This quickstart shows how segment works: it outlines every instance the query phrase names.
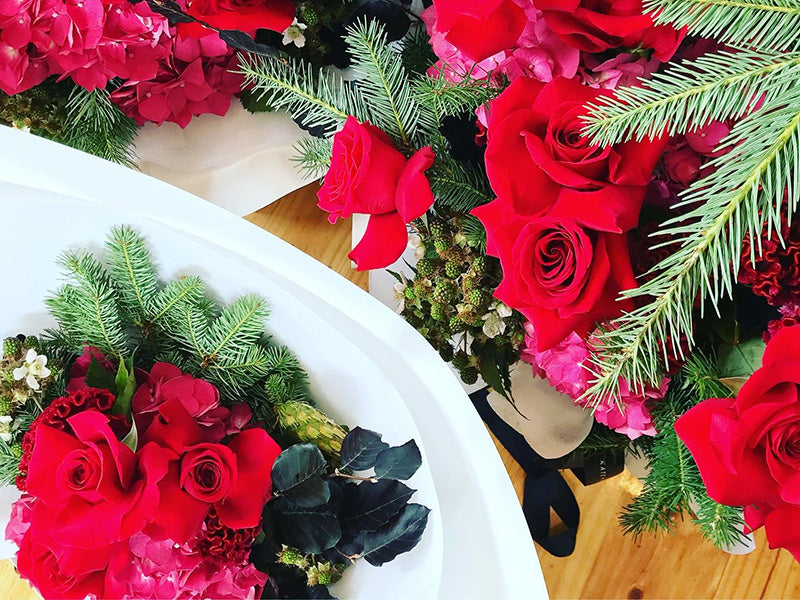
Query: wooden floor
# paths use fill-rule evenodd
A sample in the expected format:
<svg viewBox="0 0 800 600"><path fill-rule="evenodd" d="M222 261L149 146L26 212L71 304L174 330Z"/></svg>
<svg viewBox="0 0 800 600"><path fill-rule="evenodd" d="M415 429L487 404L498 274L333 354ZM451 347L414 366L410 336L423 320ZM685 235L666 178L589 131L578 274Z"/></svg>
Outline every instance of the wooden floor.
<svg viewBox="0 0 800 600"><path fill-rule="evenodd" d="M566 476L575 492L582 512L576 552L568 558L555 558L540 550L539 556L551 599L631 598L721 599L730 598L800 598L800 568L788 552L768 550L762 531L756 534L757 550L745 556L733 556L720 552L703 540L690 523L678 523L674 535L635 540L622 534L616 522L617 512L641 489L638 480L626 473L618 477L589 487L582 486L570 473ZM350 247L350 222L345 220L331 226L315 206L314 189L305 188L246 218L298 247L364 288L368 285L366 275L352 269L346 255ZM25 583L18 579L10 562L3 560L0 564L0 600L27 600L35 597ZM520 495L525 473L498 444L498 448L516 489Z"/></svg>

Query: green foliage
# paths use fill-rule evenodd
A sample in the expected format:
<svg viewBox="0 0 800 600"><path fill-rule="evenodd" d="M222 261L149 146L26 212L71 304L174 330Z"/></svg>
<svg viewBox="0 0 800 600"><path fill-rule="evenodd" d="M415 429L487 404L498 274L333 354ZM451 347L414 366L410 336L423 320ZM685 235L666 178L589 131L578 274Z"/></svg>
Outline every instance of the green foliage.
<svg viewBox="0 0 800 600"><path fill-rule="evenodd" d="M590 105L586 131L596 143L603 145L613 144L630 138L637 139L656 136L665 131L670 135L695 129L712 120L736 119L751 111L753 106L763 95L766 102L781 96L800 79L800 54L760 52L742 50L738 52L722 52L702 56L694 60L671 65L663 73L656 73L640 86L619 88L613 95L600 97Z"/></svg>
<svg viewBox="0 0 800 600"><path fill-rule="evenodd" d="M266 379L272 375L299 397L308 397L307 376L297 360L287 349L267 340L264 335L264 325L268 315L267 303L260 297L252 295L242 296L226 306L220 306L209 298L199 278L186 276L165 284L159 279L144 239L130 227L115 227L110 233L106 246L105 263L85 252L67 252L60 263L71 280L47 301L60 329L47 335L51 345L68 347L73 354L79 354L85 344L96 346L109 357L129 357L136 350L138 363L165 360L217 385L225 402L248 401L256 414L269 415L268 400L261 390Z"/></svg>
<svg viewBox="0 0 800 600"><path fill-rule="evenodd" d="M298 155L293 160L304 175L308 177L317 179L323 177L329 168L330 164L332 148L332 139L328 138L303 138L297 143L296 148Z"/></svg>
<svg viewBox="0 0 800 600"><path fill-rule="evenodd" d="M654 270L657 274L638 288L624 293L625 297L645 300L645 304L617 319L600 337L593 358L597 375L586 395L596 400L616 395L620 377L637 384L645 382L657 383L660 379L667 351L682 358L683 352L678 342L683 335L692 343L695 298L701 298L701 313L709 302L715 311L723 295L731 296L740 259L741 247L746 234L757 240L765 225L768 231L777 231L783 219L790 221L796 209L800 186L800 89L795 87L735 124L725 143L730 152L711 162L716 171L697 181L683 194L681 204L693 207L688 212L665 223L659 234L678 241L681 248L658 264Z"/></svg>
<svg viewBox="0 0 800 600"><path fill-rule="evenodd" d="M353 58L352 67L359 78L358 88L359 94L369 107L369 121L383 130L391 136L401 140L404 146L408 147L417 129L419 121L423 116L413 101L412 90L407 73L402 62L387 42L383 27L377 20L365 20L357 23L349 28L345 39Z"/></svg>
<svg viewBox="0 0 800 600"><path fill-rule="evenodd" d="M652 13L657 23L670 24L677 28L687 26L694 35L712 38L728 44L745 44L752 47L785 51L800 49L800 39L797 34L800 27L800 1L791 0L645 0L643 4L645 12Z"/></svg>
<svg viewBox="0 0 800 600"><path fill-rule="evenodd" d="M12 443L0 439L0 484L13 485L16 478L19 473L19 456L12 451Z"/></svg>
<svg viewBox="0 0 800 600"><path fill-rule="evenodd" d="M466 112L471 112L481 105L496 97L502 89L492 85L486 80L478 80L467 77L462 82L454 83L441 76L437 78L420 78L415 81L415 94L418 101L431 109L441 116L452 115L459 115Z"/></svg>
<svg viewBox="0 0 800 600"><path fill-rule="evenodd" d="M684 443L678 438L674 425L678 417L695 404L710 397L725 397L730 394L719 380L714 359L697 351L687 363L679 380L673 382L665 398L656 405L653 416L658 433L646 454L651 470L646 479L643 491L634 501L623 509L619 519L624 531L635 535L673 530L675 515L692 514L704 537L720 548L726 548L742 540L742 508L721 505L709 498L696 464Z"/></svg>
<svg viewBox="0 0 800 600"><path fill-rule="evenodd" d="M108 91L104 89L89 91L77 85L71 93L67 107L67 118L64 128L65 134L64 143L80 150L132 168L136 166L133 143L138 128L135 122L123 114L119 108L111 102Z"/></svg>
<svg viewBox="0 0 800 600"><path fill-rule="evenodd" d="M467 212L473 208L491 201L493 197L484 168L450 159L442 159L428 171L427 176L437 200L438 205L448 207L458 212Z"/></svg>

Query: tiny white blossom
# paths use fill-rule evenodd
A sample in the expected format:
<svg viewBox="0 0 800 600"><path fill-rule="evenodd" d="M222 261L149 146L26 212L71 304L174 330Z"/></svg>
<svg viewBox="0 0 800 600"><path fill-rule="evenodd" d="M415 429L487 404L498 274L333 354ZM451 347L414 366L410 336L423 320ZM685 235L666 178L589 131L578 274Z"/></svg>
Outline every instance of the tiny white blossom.
<svg viewBox="0 0 800 600"><path fill-rule="evenodd" d="M0 440L1 440L5 442L9 442L12 440L12 436L10 433L6 432L0 432Z"/></svg>
<svg viewBox="0 0 800 600"><path fill-rule="evenodd" d="M484 334L491 339L503 334L506 328L506 325L502 318L494 311L483 316L484 322L482 329Z"/></svg>
<svg viewBox="0 0 800 600"><path fill-rule="evenodd" d="M400 276L402 280L395 283L393 287L393 297L398 306L396 310L397 313L402 313L405 307L405 292L408 286L408 280L406 276L401 273Z"/></svg>
<svg viewBox="0 0 800 600"><path fill-rule="evenodd" d="M293 22L283 33L283 39L282 41L283 45L288 45L294 43L296 47L300 48L305 47L306 39L303 32L308 28L306 24L298 22L296 16Z"/></svg>
<svg viewBox="0 0 800 600"><path fill-rule="evenodd" d="M52 372L46 367L47 361L47 357L43 355L38 355L35 350L29 349L26 355L23 365L13 370L14 379L18 381L24 379L29 387L34 390L40 390L39 379L46 379Z"/></svg>
<svg viewBox="0 0 800 600"><path fill-rule="evenodd" d="M499 316L504 318L509 317L513 314L513 310L505 304L501 302L498 302L495 307L495 310Z"/></svg>
<svg viewBox="0 0 800 600"><path fill-rule="evenodd" d="M414 258L418 260L422 259L426 253L426 249L421 237L417 234L413 233L409 235L409 244L414 250Z"/></svg>

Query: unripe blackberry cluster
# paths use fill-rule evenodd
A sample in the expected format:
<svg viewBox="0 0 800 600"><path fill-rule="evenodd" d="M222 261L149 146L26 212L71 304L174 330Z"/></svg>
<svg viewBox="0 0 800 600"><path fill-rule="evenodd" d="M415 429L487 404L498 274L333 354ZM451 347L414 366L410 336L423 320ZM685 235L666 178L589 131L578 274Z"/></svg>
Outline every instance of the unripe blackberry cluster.
<svg viewBox="0 0 800 600"><path fill-rule="evenodd" d="M28 128L34 134L57 141L63 140L66 133L63 129L67 119L67 104L70 92L74 85L67 81L58 83L52 77L41 84L23 92L10 96L0 92L0 122L18 128Z"/></svg>
<svg viewBox="0 0 800 600"><path fill-rule="evenodd" d="M29 350L33 350L40 354L41 349L39 340L34 336L20 336L5 338L2 345L3 353L0 362L0 416L13 416L16 410L32 398L41 398L56 373L57 365L47 364L51 371L51 375L43 379L38 379L40 390L32 390L24 380L17 380L14 376L14 370L22 366L25 362L25 357Z"/></svg>
<svg viewBox="0 0 800 600"><path fill-rule="evenodd" d="M501 335L489 338L484 331L484 323L488 315L493 314L497 303L492 295L502 277L499 261L484 254L480 241L467 235L463 228L464 216L440 214L435 217L429 217L426 223L419 221L415 223L425 253L416 264L416 273L403 292L404 300L403 316L435 347L445 361L452 363L465 383L474 383L478 378L484 358L490 356L510 364L516 361L524 338L523 317L517 312L502 319L505 329Z"/></svg>
<svg viewBox="0 0 800 600"><path fill-rule="evenodd" d="M304 572L307 578L308 586L323 585L327 586L337 582L341 577L346 565L342 564L336 564L325 561L313 555L305 555L294 549L284 545L278 556L278 562L284 564L293 566Z"/></svg>

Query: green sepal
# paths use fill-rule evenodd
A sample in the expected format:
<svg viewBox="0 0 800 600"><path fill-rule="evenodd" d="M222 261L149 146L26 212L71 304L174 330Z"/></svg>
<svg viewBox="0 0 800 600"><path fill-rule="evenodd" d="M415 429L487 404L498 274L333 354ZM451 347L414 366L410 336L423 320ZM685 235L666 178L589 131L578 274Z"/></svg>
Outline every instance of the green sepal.
<svg viewBox="0 0 800 600"><path fill-rule="evenodd" d="M117 398L112 409L113 414L130 415L132 398L136 389L136 383L133 368L132 359L128 359L127 364L125 359L120 357L119 366L115 380Z"/></svg>

